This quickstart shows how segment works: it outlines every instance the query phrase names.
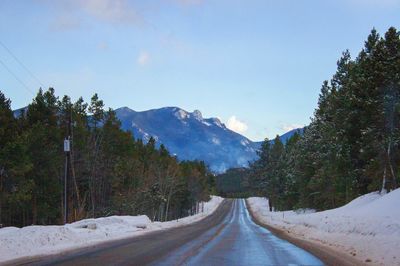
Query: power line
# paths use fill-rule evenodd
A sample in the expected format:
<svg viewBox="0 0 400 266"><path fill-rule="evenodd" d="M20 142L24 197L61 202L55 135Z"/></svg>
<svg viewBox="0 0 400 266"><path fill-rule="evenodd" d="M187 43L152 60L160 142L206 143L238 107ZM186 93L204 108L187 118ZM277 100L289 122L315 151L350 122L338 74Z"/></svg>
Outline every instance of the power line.
<svg viewBox="0 0 400 266"><path fill-rule="evenodd" d="M19 65L36 80L41 87L43 88L47 87L31 72L28 68L28 67L23 64L12 52L5 44L0 41L0 45L8 52Z"/></svg>
<svg viewBox="0 0 400 266"><path fill-rule="evenodd" d="M3 66L17 81L28 91L34 96L35 94L22 80L18 78L19 77L10 70L12 69L9 69L5 63L0 59L0 64L3 65Z"/></svg>

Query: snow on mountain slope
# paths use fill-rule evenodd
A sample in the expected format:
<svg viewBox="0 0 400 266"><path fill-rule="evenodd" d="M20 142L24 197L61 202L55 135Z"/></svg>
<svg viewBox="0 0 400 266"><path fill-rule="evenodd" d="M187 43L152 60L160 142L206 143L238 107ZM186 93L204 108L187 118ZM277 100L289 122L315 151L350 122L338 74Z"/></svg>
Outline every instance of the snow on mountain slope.
<svg viewBox="0 0 400 266"><path fill-rule="evenodd" d="M168 107L140 112L134 111L126 107L116 109L117 116L121 121L123 129L133 132L134 137L142 139L147 142L152 135L156 140L158 145L164 144L171 154L176 154L180 160L202 160L206 162L214 172L221 172L233 167L243 167L247 166L249 161L254 161L257 157L257 151L259 144L253 142L241 135L228 129L218 118L203 118L201 112L197 110L191 113L176 107Z"/></svg>
<svg viewBox="0 0 400 266"><path fill-rule="evenodd" d="M298 128L289 131L281 135L280 138L281 142L285 144L295 133L301 134L302 136L305 128ZM255 143L259 148L262 144L262 141L260 142L255 142ZM269 141L272 145L274 143L274 139L270 139Z"/></svg>
<svg viewBox="0 0 400 266"><path fill-rule="evenodd" d="M269 212L268 205L268 200L265 198L249 198L248 203L256 216L261 221L274 227L284 229L297 237L309 240L316 243L350 254L363 263L369 262L373 264L388 265L400 265L400 213L399 209L400 201L400 189L396 190L384 195L375 192L364 195L356 199L342 207L325 211L312 213L297 213L293 211L277 212Z"/></svg>
<svg viewBox="0 0 400 266"><path fill-rule="evenodd" d="M156 140L157 146L164 144L171 154L175 155L182 160L200 160L205 161L212 171L219 173L224 172L230 168L234 168L247 167L249 162L256 160L258 158L257 151L260 147L262 142L254 142L239 134L229 129L217 118L204 118L199 110L196 110L191 113L177 107L167 107L138 112L126 107L115 109L116 114L122 125L122 128L132 132L135 138L139 138L146 142L152 137ZM304 129L296 129L286 133L281 136L281 140L285 143L296 131L302 133ZM25 107L14 111L14 116L18 117L23 112L28 109Z"/></svg>
<svg viewBox="0 0 400 266"><path fill-rule="evenodd" d="M151 222L149 218L145 215L137 216L114 216L83 220L62 226L29 226L21 228L13 227L0 228L0 264L12 260L25 257L54 254L69 250L90 246L98 243L120 239L127 238L154 231L177 227L198 221L213 213L224 199L220 197L212 196L211 200L203 204L202 212L195 215L167 222Z"/></svg>

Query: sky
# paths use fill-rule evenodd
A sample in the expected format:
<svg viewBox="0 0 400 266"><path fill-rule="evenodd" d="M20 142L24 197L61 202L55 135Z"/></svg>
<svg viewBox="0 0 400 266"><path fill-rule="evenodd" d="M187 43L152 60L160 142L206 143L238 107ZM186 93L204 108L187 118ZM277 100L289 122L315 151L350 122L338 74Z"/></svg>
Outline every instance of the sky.
<svg viewBox="0 0 400 266"><path fill-rule="evenodd" d="M257 142L308 124L317 105L319 92L323 81L331 78L336 69L336 63L344 50L349 49L354 58L361 50L368 35L374 26L382 36L391 25L400 29L400 0L275 0L68 0L27 0L23 1L0 0L0 89L12 102L12 107L16 109L29 104L39 88L54 87L57 95L70 95L74 101L82 96L87 102L96 91L106 105L114 109L125 106L140 111L168 106L176 106L191 112L199 109L205 117L218 117L230 128Z"/></svg>

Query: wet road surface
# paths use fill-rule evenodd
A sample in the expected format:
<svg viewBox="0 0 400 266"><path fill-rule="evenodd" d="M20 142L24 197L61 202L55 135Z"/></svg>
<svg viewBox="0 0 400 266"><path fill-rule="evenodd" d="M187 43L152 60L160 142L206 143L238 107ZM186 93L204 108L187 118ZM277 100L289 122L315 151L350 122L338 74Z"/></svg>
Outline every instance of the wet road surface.
<svg viewBox="0 0 400 266"><path fill-rule="evenodd" d="M25 259L15 264L22 265L150 265L216 265L220 266L227 265L231 266L238 265L324 265L321 261L309 253L287 242L276 237L269 231L253 222L246 207L245 200L225 200L213 214L196 223L168 230L154 232L132 238L99 245L71 252L67 254Z"/></svg>
<svg viewBox="0 0 400 266"><path fill-rule="evenodd" d="M222 223L223 227L216 230L211 230L196 239L191 241L152 264L154 265L247 265L324 265L321 261L309 253L299 248L284 240L279 239L266 229L254 223L251 218L248 211L244 199L234 201L230 212Z"/></svg>

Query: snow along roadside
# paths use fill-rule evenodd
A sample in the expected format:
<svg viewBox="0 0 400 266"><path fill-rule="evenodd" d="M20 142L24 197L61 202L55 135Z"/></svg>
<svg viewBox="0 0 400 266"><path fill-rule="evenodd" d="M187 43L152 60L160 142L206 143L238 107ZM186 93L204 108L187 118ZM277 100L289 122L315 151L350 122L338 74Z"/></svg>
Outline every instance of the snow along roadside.
<svg viewBox="0 0 400 266"><path fill-rule="evenodd" d="M211 200L204 203L203 211L195 215L167 222L151 222L147 216L114 216L83 220L73 223L60 226L29 226L21 228L13 227L7 227L0 229L0 263L22 258L29 257L55 254L71 250L85 247L109 241L132 237L150 232L182 226L199 221L214 212L224 199L217 196L211 196Z"/></svg>
<svg viewBox="0 0 400 266"><path fill-rule="evenodd" d="M344 206L339 208L321 212L309 213L297 213L293 211L277 212L269 212L268 204L268 200L264 198L249 198L247 201L256 219L265 224L279 230L287 232L291 236L337 252L343 254L351 256L361 264L380 265L400 265L400 212L398 209L400 202L400 188L385 195L381 195L376 192L367 194L356 199Z"/></svg>

